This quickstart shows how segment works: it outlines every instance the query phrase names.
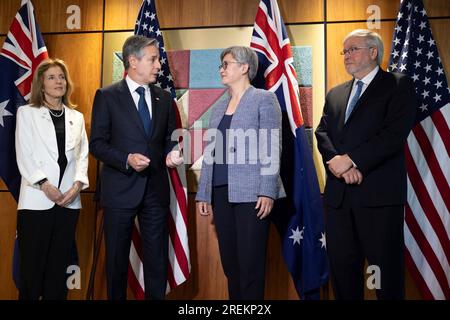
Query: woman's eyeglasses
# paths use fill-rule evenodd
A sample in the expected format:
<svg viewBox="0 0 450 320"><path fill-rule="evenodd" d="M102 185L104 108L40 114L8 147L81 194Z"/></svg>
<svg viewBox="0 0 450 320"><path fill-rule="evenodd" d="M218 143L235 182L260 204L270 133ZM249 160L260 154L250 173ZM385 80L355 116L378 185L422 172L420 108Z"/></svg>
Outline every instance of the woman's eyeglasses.
<svg viewBox="0 0 450 320"><path fill-rule="evenodd" d="M240 62L234 61L223 61L222 64L221 63L218 67L220 71L221 68L223 68L223 70L226 70L229 64L233 63L237 63L240 64Z"/></svg>

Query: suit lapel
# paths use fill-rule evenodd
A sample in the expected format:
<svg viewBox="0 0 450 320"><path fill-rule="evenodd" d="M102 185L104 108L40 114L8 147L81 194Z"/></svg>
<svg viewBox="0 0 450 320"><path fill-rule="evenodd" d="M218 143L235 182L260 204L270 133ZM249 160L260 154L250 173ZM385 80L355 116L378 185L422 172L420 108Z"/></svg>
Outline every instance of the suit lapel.
<svg viewBox="0 0 450 320"><path fill-rule="evenodd" d="M56 133L52 119L48 110L46 107L41 107L38 112L39 115L37 119L39 123L37 126L41 136L43 142L44 140L45 144L49 152L53 159L58 160L58 148L57 144Z"/></svg>
<svg viewBox="0 0 450 320"><path fill-rule="evenodd" d="M142 122L134 101L130 92L127 84L124 78L119 84L118 89L119 87L119 97L120 105L126 112L134 123L136 127L138 127L143 136L147 139L147 138Z"/></svg>
<svg viewBox="0 0 450 320"><path fill-rule="evenodd" d="M382 81L383 73L382 69L380 68L375 76L367 88L360 97L348 119L347 122L348 123L350 122L354 115L360 107L360 106L365 104L373 95L371 94L374 92L378 92L377 87ZM345 112L344 110L344 114L345 116ZM352 87L351 85L350 88Z"/></svg>
<svg viewBox="0 0 450 320"><path fill-rule="evenodd" d="M151 94L151 107L152 111L151 120L151 130L149 136L150 139L152 137L154 132L156 132L155 128L160 122L158 120L160 113L160 109L159 104L161 103L160 100L161 98L157 95L153 85L149 85L150 90Z"/></svg>
<svg viewBox="0 0 450 320"><path fill-rule="evenodd" d="M211 118L209 127L212 128L217 129L218 126L225 113L229 103L231 99L231 97L227 91L227 95L226 99L224 99L222 104L218 105L217 106L215 112L212 113L213 118Z"/></svg>
<svg viewBox="0 0 450 320"><path fill-rule="evenodd" d="M341 130L344 126L345 116L348 100L350 96L352 88L353 82L353 80L347 82L344 86L342 94L340 96L341 99L338 104L339 108L339 122L338 120L339 130Z"/></svg>
<svg viewBox="0 0 450 320"><path fill-rule="evenodd" d="M75 135L74 133L76 125L75 121L76 121L75 115L73 111L65 106L64 105L65 111L65 151L67 151L73 148L75 144Z"/></svg>

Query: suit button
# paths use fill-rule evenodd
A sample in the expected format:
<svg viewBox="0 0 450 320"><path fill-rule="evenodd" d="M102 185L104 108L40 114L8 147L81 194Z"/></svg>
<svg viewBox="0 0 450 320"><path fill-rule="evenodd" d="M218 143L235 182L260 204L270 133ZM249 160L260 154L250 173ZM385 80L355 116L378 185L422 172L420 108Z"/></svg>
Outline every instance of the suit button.
<svg viewBox="0 0 450 320"><path fill-rule="evenodd" d="M345 143L345 139L341 139L339 140L340 144L344 144Z"/></svg>
<svg viewBox="0 0 450 320"><path fill-rule="evenodd" d="M234 153L236 151L234 147L230 147L229 151L230 153Z"/></svg>

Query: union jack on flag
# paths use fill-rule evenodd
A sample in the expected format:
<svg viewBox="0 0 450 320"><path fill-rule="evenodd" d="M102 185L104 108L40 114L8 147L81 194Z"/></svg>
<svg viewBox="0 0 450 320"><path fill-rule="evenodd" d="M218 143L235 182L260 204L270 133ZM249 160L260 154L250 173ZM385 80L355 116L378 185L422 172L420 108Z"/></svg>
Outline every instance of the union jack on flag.
<svg viewBox="0 0 450 320"><path fill-rule="evenodd" d="M170 203L169 228L169 265L167 287L167 292L184 282L188 279L191 270L187 228L187 188L185 168L182 165L176 168L169 168L168 173L170 180ZM155 0L144 0L139 12L135 28L135 34L157 39L159 46L161 69L158 76L156 85L172 94L173 102L173 106L175 110L177 119L177 128L181 128L181 121L178 109L176 105L176 95L173 80L169 68L169 64L166 53L162 34L156 14ZM145 290L140 249L141 248L139 231L136 218L136 224L133 231L131 248L130 253L130 265L128 277L129 282L136 299L143 299Z"/></svg>
<svg viewBox="0 0 450 320"><path fill-rule="evenodd" d="M34 9L30 0L23 0L19 10L14 18L0 53L0 77L1 81L0 92L0 176L17 202L19 196L21 177L16 163L15 142L15 135L16 113L18 107L25 104L30 98L33 75L35 68L44 60L49 57L38 26L35 20ZM13 279L18 289L20 284L19 273L19 264L18 243L16 238L14 249L13 268Z"/></svg>
<svg viewBox="0 0 450 320"><path fill-rule="evenodd" d="M450 91L444 70L422 1L418 0L404 0L401 4L394 33L389 70L409 74L413 81L419 102L414 126L408 137L406 149L407 183L407 203L405 207L405 222L404 231L406 252L405 257L407 267L424 299L450 300L450 170Z"/></svg>
<svg viewBox="0 0 450 320"><path fill-rule="evenodd" d="M283 117L282 148L282 160L283 166L280 173L287 196L286 199L277 200L274 210L271 216L280 234L284 258L295 285L297 292L302 299L320 299L320 287L328 281L328 268L325 251L326 247L323 217L323 206L316 173L312 156L307 139L300 107L299 90L290 43L276 0L261 0L255 20L251 46L258 54L259 64L257 77L254 81L255 86L274 92L277 96L281 107Z"/></svg>
<svg viewBox="0 0 450 320"><path fill-rule="evenodd" d="M16 164L15 147L15 140L14 136L15 130L16 111L19 106L26 104L30 97L31 91L31 85L35 68L44 60L48 57L47 51L38 27L35 20L33 4L28 0L23 0L20 8L13 21L0 53L0 77L1 81L0 92L0 175L15 199L18 200L20 185L20 174Z"/></svg>

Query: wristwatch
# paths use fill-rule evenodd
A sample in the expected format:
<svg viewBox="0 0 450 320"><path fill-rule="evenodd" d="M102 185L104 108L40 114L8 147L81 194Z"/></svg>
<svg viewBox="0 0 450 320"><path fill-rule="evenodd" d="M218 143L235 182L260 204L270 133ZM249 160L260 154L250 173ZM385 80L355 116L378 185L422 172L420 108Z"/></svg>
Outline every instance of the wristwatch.
<svg viewBox="0 0 450 320"><path fill-rule="evenodd" d="M42 186L42 184L46 182L47 181L49 180L47 178L43 178L45 179L42 179L36 183L37 185Z"/></svg>

